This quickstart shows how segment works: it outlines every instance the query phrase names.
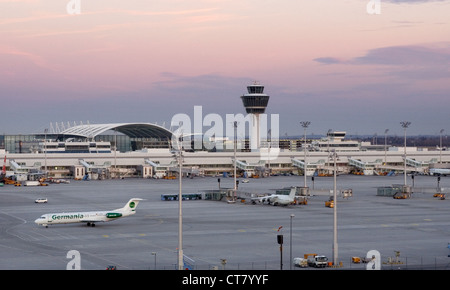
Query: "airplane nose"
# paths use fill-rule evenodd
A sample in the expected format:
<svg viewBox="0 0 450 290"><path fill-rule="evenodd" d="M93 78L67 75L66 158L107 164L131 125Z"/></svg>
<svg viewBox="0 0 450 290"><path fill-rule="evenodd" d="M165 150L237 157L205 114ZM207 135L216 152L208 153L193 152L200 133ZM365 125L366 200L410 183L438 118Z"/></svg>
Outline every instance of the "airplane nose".
<svg viewBox="0 0 450 290"><path fill-rule="evenodd" d="M36 219L34 222L37 224L39 224L39 219Z"/></svg>

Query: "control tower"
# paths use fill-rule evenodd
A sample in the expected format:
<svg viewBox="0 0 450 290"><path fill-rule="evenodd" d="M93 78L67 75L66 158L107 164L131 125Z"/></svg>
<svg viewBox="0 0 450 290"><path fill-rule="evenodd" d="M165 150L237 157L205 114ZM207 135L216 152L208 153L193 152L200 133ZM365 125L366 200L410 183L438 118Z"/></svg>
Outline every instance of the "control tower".
<svg viewBox="0 0 450 290"><path fill-rule="evenodd" d="M259 150L260 144L260 114L264 114L270 97L264 93L264 87L257 82L255 82L251 85L247 86L248 93L241 96L242 101L247 113L252 115L251 121L252 120L250 136L250 145L252 150Z"/></svg>

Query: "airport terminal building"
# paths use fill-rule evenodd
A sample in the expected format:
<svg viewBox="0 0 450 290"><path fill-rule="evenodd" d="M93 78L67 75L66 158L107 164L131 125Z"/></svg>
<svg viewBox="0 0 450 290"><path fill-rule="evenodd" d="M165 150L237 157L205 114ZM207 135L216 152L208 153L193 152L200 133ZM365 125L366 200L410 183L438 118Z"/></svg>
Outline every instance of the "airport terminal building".
<svg viewBox="0 0 450 290"><path fill-rule="evenodd" d="M81 179L86 177L98 179L134 177L147 178L176 178L179 171L178 161L175 157L173 145L174 133L159 125L147 123L116 123L112 124L95 124L67 126L64 130L26 135L0 135L0 154L5 156L3 165L8 173L22 179L41 174L49 177ZM339 173L351 173L365 175L383 175L404 172L405 164L404 158L405 148L380 145L375 146L367 142L345 140L345 132L328 132L327 137L316 139L291 139L262 141L257 150L249 150L249 140L235 140L241 143L238 151L227 149L217 150L217 148L233 148L233 146L207 146L194 150L190 138L183 139L183 156L182 173L187 176L232 176L235 165L238 176L259 178L270 175L287 174L317 176L325 176L333 174L334 162L331 152L337 152L336 166ZM445 168L450 166L450 152L442 150L430 150L413 147L406 147L406 171L422 174L428 174L430 168L437 167ZM219 142L218 140L208 140L204 142ZM220 140L220 142L233 142L229 140Z"/></svg>
<svg viewBox="0 0 450 290"><path fill-rule="evenodd" d="M234 137L240 135L235 132L232 138L217 136L196 136L196 134L184 134L181 140L177 137L179 133L158 125L149 123L75 124L50 124L50 129L38 134L0 135L0 155L5 156L3 166L10 176L23 179L43 175L56 178L69 178L80 179L88 177L93 179L134 177L153 178L176 178L179 171L179 163L176 154L182 146L182 174L189 176L229 176L236 171L236 175L256 178L270 175L287 174L314 176L327 176L332 174L336 165L337 173L349 173L369 175L384 175L407 171L426 175L431 168L445 168L450 166L450 152L445 150L430 150L426 148L408 147L395 147L345 139L346 133L342 131L328 132L326 137L306 139L306 130L303 138L285 139L269 137L261 126L262 118L270 98L264 91L264 87L256 82L246 87L248 92L240 97L248 118L249 131L246 137Z"/></svg>

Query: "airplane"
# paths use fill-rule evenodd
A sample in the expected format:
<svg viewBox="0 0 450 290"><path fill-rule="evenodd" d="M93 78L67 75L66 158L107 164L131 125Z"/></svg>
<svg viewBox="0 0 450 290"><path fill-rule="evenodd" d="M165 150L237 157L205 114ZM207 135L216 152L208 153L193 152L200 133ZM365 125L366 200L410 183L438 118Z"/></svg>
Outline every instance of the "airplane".
<svg viewBox="0 0 450 290"><path fill-rule="evenodd" d="M94 227L96 222L106 222L116 220L119 218L126 217L134 214L139 201L144 200L139 198L132 198L127 202L123 208L121 208L109 211L100 211L82 212L60 213L53 213L45 214L35 220L35 224L44 226L48 229L48 225L58 224L79 223L87 222L87 226L91 226Z"/></svg>
<svg viewBox="0 0 450 290"><path fill-rule="evenodd" d="M252 202L255 204L257 202L263 203L266 202L269 204L273 204L274 206L279 205L288 205L294 202L295 196L297 189L297 187L291 187L291 189L289 195L285 195L275 194L271 195L252 199Z"/></svg>

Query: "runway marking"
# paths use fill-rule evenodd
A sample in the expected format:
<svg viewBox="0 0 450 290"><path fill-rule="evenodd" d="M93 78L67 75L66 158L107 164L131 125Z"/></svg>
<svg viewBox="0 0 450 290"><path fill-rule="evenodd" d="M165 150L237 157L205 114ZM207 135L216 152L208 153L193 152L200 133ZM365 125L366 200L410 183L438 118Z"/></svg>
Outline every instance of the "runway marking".
<svg viewBox="0 0 450 290"><path fill-rule="evenodd" d="M432 221L432 219L424 219L424 221Z"/></svg>
<svg viewBox="0 0 450 290"><path fill-rule="evenodd" d="M110 236L108 235L103 235L103 237L108 238Z"/></svg>

